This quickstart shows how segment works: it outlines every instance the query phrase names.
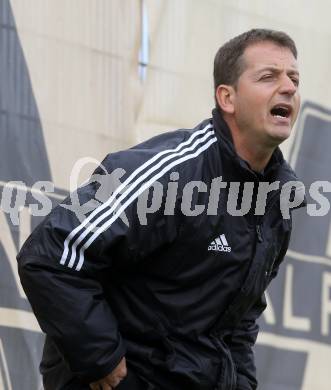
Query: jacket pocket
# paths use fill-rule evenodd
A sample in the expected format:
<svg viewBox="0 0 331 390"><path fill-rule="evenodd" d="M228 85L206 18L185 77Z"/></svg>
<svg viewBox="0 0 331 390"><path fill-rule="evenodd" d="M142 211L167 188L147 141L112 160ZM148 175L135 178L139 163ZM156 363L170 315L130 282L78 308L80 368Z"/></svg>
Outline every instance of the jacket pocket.
<svg viewBox="0 0 331 390"><path fill-rule="evenodd" d="M199 390L213 390L217 382L220 370L220 358L217 350L211 339L206 337L198 337L198 339L189 339L185 337L171 335L166 337L164 341L169 352L164 362L164 366L160 367L163 372L167 372L167 375L173 382L171 387L169 384L168 388Z"/></svg>

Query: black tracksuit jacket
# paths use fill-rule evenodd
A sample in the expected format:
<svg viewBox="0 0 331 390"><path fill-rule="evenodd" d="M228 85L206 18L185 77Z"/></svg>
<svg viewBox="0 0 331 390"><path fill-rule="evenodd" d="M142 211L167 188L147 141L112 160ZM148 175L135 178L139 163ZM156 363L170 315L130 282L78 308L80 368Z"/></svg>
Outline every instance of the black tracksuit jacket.
<svg viewBox="0 0 331 390"><path fill-rule="evenodd" d="M145 388L173 390L253 389L257 386L252 348L258 333L257 318L265 308L264 291L275 275L288 247L292 220L282 218L280 210L280 190L268 193L265 215L255 215L251 210L243 216L232 216L227 211L228 186L215 195L211 190L213 179L221 177L224 182L255 182L255 189L259 181L279 181L281 185L297 178L277 148L263 174L256 173L235 153L229 129L218 112L214 110L212 119L205 120L195 128L178 130L160 135L130 149L108 155L87 184L77 191L79 202L85 210L85 220L70 206L74 197L69 197L52 211L30 236L18 255L19 272L22 284L42 329L55 346L52 350L62 358L73 376L86 383L102 378L113 370L125 354L130 368L150 385ZM165 189L158 206L145 217L139 211L148 187L157 181L154 190ZM116 168L122 168L121 185L115 190L110 184L108 197L104 196L107 181ZM42 365L45 373L56 360L56 356L46 356L47 364ZM218 207L208 206L211 197L219 199ZM153 199L150 191L147 206L153 208ZM98 192L103 191L103 202L99 201ZM51 388L59 389L55 378Z"/></svg>

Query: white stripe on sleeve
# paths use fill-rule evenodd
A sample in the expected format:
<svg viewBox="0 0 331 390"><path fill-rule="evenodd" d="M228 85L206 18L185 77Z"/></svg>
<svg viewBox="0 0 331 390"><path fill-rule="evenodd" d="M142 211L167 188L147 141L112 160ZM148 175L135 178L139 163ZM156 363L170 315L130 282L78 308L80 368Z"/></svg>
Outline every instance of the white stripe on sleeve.
<svg viewBox="0 0 331 390"><path fill-rule="evenodd" d="M159 153L154 156L139 167L117 188L108 200L97 208L79 225L73 230L70 233L65 240L63 253L60 262L61 264L65 264L69 251L69 245L73 237L88 224L90 223L93 218L103 210L112 204L115 200L117 196L124 188L130 184L137 175L160 158L161 157L167 154L172 154L175 152L177 152L186 146L192 143L193 140L200 135L205 133L213 126L209 123L206 127L201 130L194 132L188 140L181 143L175 148L166 150Z"/></svg>
<svg viewBox="0 0 331 390"><path fill-rule="evenodd" d="M184 156L174 161L165 167L137 190L116 212L113 216L100 227L94 233L89 239L81 248L79 252L79 260L75 270L79 271L83 265L84 261L84 253L87 248L91 245L98 236L112 225L112 224L131 203L154 182L175 166L180 164L183 162L193 158L197 156L210 147L213 143L217 142L217 138L213 137L193 153Z"/></svg>

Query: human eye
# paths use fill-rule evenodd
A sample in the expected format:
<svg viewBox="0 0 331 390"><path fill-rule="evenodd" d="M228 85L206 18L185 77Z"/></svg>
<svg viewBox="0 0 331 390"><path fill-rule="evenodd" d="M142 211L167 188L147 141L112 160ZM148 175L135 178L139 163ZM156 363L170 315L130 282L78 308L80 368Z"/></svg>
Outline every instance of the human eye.
<svg viewBox="0 0 331 390"><path fill-rule="evenodd" d="M264 81L268 81L273 79L274 75L271 73L267 73L263 74L260 78L260 80Z"/></svg>
<svg viewBox="0 0 331 390"><path fill-rule="evenodd" d="M296 77L291 77L291 79L294 85L297 87L299 86L299 79Z"/></svg>

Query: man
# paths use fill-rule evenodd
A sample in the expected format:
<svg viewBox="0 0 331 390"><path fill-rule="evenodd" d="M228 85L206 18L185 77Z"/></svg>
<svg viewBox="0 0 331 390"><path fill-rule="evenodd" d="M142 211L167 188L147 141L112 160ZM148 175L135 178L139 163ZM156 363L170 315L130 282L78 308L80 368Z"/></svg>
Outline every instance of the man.
<svg viewBox="0 0 331 390"><path fill-rule="evenodd" d="M280 188L289 181L296 180L294 173L284 160L277 146L289 136L299 110L297 51L293 40L282 32L254 29L234 38L221 47L215 57L214 70L216 108L211 119L207 119L192 130L179 130L155 137L131 149L107 156L95 174L107 179L119 167L125 171L121 184L81 222L73 211L61 206L56 207L25 243L18 257L21 281L42 329L47 335L41 369L44 376L45 389L141 389L254 390L257 386L252 348L256 339L258 328L255 322L266 306L263 294L271 279L275 277L288 246L292 220L281 217ZM92 180L77 191L81 205L93 200L101 185ZM254 183L247 212L229 211L230 202L247 203L246 183ZM262 213L256 211L260 206L259 186L260 182L275 183L280 185L265 192L266 206ZM231 194L230 183L240 183L235 200ZM157 208L153 202L161 190L161 199Z"/></svg>

